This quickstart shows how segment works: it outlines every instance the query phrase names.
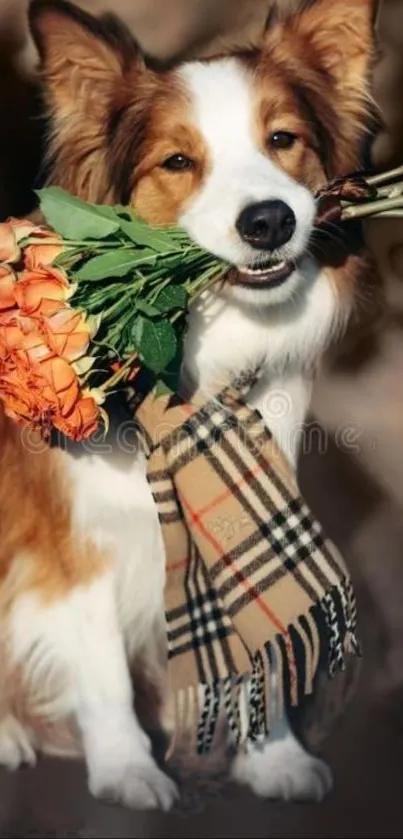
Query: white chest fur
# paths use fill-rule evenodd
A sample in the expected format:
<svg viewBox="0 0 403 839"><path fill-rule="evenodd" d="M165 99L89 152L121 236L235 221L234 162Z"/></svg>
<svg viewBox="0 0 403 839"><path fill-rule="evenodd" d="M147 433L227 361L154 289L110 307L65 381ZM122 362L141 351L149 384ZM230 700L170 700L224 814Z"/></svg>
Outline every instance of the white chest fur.
<svg viewBox="0 0 403 839"><path fill-rule="evenodd" d="M69 458L69 467L74 483L73 529L76 535L80 533L90 537L97 547L111 557L115 571L116 593L120 623L132 653L141 649L154 629L155 621L163 615L164 555L157 513L149 486L146 479L144 458L134 451L116 452L83 454L76 458Z"/></svg>

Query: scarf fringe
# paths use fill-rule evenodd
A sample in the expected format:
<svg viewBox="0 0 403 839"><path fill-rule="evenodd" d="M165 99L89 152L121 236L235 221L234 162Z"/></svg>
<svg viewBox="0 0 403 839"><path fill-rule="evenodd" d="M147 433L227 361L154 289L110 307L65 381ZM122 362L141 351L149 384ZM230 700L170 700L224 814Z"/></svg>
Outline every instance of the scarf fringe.
<svg viewBox="0 0 403 839"><path fill-rule="evenodd" d="M337 672L346 669L346 655L361 656L361 648L356 634L357 616L354 594L350 580L345 578L342 584L336 586L324 596L322 600L312 608L308 616L300 617L295 625L289 627L286 635L279 635L251 658L251 671L246 675L230 676L206 685L199 685L179 691L175 698L175 734L169 750L171 755L182 734L191 727L195 733L195 746L198 754L205 754L211 751L217 730L218 721L224 717L227 723L232 744L237 748L267 739L273 723L283 715L285 706L297 706L304 697L312 693L315 674L323 661L331 680Z"/></svg>

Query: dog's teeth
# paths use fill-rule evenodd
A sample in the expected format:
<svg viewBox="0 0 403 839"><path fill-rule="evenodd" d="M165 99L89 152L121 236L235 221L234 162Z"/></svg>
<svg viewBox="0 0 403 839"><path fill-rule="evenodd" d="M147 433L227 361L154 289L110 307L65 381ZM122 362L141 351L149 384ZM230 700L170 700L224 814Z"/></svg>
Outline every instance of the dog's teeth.
<svg viewBox="0 0 403 839"><path fill-rule="evenodd" d="M273 273L285 267L285 260L270 266L266 266L261 268L247 268L243 269L243 273L254 275L265 275L269 273Z"/></svg>
<svg viewBox="0 0 403 839"><path fill-rule="evenodd" d="M265 269L266 270L262 269L262 273L264 273L269 272L267 273L278 271L276 270L282 269L285 265L285 261L283 261L275 265Z"/></svg>

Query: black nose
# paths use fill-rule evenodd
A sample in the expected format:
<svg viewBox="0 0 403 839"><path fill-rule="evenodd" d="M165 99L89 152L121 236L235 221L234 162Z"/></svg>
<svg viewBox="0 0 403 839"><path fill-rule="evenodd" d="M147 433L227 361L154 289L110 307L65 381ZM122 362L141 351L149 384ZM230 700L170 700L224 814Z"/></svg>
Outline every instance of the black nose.
<svg viewBox="0 0 403 839"><path fill-rule="evenodd" d="M292 236L296 226L295 216L291 208L284 202L280 200L270 200L249 205L242 211L236 223L236 227L242 239L256 249L274 250L285 244Z"/></svg>

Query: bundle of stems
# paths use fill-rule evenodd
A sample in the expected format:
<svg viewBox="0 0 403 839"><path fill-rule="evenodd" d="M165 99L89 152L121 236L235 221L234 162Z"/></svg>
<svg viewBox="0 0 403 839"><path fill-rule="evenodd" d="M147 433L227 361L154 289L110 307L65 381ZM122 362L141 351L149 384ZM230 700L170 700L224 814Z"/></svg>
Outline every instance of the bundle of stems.
<svg viewBox="0 0 403 839"><path fill-rule="evenodd" d="M382 218L395 217L403 217L403 165L396 168L382 173L371 175L361 175L360 179L363 183L363 188L367 187L367 194L363 193L362 198L341 198L341 221L364 219L372 217Z"/></svg>

